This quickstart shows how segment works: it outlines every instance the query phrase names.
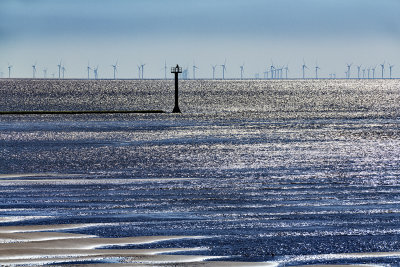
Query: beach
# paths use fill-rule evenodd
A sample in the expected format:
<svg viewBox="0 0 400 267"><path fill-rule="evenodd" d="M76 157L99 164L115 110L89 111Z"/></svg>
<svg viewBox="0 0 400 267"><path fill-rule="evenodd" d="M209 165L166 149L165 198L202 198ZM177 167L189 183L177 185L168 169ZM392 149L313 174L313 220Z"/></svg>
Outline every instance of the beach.
<svg viewBox="0 0 400 267"><path fill-rule="evenodd" d="M398 80L297 80L289 81L211 80L181 81L181 114L173 114L173 83L169 80L59 80L5 79L0 81L1 94L0 107L1 111L68 110L161 110L165 113L129 114L5 114L0 116L0 264L7 265L29 264L34 266L55 263L59 265L105 266L287 266L395 266L399 261L400 208L400 120L400 85Z"/></svg>

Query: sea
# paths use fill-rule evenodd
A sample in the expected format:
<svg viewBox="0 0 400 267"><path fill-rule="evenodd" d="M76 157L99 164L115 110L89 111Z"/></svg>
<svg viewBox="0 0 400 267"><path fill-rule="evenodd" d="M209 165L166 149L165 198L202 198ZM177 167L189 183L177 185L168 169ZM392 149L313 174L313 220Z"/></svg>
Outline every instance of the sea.
<svg viewBox="0 0 400 267"><path fill-rule="evenodd" d="M273 262L278 266L366 264L376 266L400 266L400 80L332 79L310 80L183 80L179 82L179 106L182 113L172 113L174 106L174 80L112 80L0 79L0 111L81 111L162 110L166 113L126 114L50 114L0 115L0 226L56 224L99 224L95 227L75 229L68 232L110 237L155 236L197 236L197 238L124 246L124 248L195 247L202 250L183 252L187 255L222 256L224 261L257 262Z"/></svg>

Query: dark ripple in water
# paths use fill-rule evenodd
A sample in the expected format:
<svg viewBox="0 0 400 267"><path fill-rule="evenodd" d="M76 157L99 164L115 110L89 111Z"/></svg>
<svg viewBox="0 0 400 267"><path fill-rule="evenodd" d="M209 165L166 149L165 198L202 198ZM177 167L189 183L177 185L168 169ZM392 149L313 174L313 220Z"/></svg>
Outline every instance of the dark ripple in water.
<svg viewBox="0 0 400 267"><path fill-rule="evenodd" d="M163 114L132 115L16 116L0 116L0 173L58 173L65 180L88 179L81 183L70 182L51 183L44 181L55 177L44 174L35 182L2 182L0 188L0 208L2 216L29 215L50 215L54 218L27 223L68 223L113 222L118 224L75 231L105 236L162 235L207 235L208 239L174 241L145 246L210 247L209 251L197 252L203 254L230 256L235 260L255 261L280 261L285 265L320 263L344 264L361 263L378 263L396 265L398 257L347 258L309 257L300 258L296 256L338 253L400 251L399 235L400 231L400 126L400 81L185 81L181 83L183 115ZM36 110L162 109L169 111L173 105L171 81L114 81L2 80L0 84L0 110ZM147 181L137 180L144 178L195 178L189 179ZM102 177L111 181L97 183ZM133 179L120 182L111 179Z"/></svg>

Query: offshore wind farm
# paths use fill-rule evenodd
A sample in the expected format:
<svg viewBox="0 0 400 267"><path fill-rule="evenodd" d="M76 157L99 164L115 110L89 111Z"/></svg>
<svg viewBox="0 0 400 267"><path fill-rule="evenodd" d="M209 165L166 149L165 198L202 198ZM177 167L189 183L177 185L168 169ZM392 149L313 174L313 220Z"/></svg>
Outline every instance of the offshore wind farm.
<svg viewBox="0 0 400 267"><path fill-rule="evenodd" d="M351 72L354 63L343 65L343 75L330 72L328 67L323 67L328 70L329 74L325 71L325 75L321 75L321 68L317 62L315 65L315 74L311 73L309 68L303 59L303 64L296 68L301 69L302 77L291 76L289 70L289 64L280 66L272 63L271 65L265 64L263 77L256 77L257 73L251 74L244 73L244 63L239 66L233 67L232 74L228 79L392 79L397 78L395 70L395 65L385 61L383 63L373 65L374 67L369 66L367 76L364 68L361 75L361 68L363 64L357 65L358 72L357 76ZM118 67L118 61L114 64L107 66L101 66L105 73L112 69L113 76L98 76L99 65L90 67L89 60L86 68L87 79L117 79ZM227 70L227 62L226 59L222 65L211 65L211 69L204 67L210 71L205 71L201 77L197 74L197 79L225 79L225 73ZM32 76L11 76L11 69L15 66L8 64L8 78L47 78L47 74L48 66L43 66L43 77L37 77L36 72L37 60L32 67ZM125 77L122 79L144 79L144 68L146 64L141 63L137 65L138 75L135 77L133 68L131 77ZM192 70L189 74L189 67L185 67L185 72L184 79L196 79L196 72L200 68L193 62ZM167 63L165 60L164 66L159 73L146 79L167 79L166 70ZM58 78L65 78L65 65L62 65L62 59L57 66L58 70ZM381 67L381 75L375 75L377 66ZM83 77L66 76L70 79L79 79ZM286 76L282 75L285 69Z"/></svg>
<svg viewBox="0 0 400 267"><path fill-rule="evenodd" d="M374 1L352 0L319 1L311 0L170 0L109 1L105 0L1 0L0 7L0 266L265 266L269 267L306 266L352 266L397 267L400 262L400 52L400 2L396 0Z"/></svg>

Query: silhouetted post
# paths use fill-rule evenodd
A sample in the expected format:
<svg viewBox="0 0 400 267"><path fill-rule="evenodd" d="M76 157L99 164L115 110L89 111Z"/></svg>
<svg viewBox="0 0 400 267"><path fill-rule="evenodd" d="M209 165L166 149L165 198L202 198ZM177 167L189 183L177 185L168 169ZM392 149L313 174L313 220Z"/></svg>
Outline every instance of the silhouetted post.
<svg viewBox="0 0 400 267"><path fill-rule="evenodd" d="M172 67L170 72L175 74L175 104L174 108L172 112L175 113L181 113L180 108L179 110L178 97L178 77L179 73L182 73L182 69L177 63L176 67Z"/></svg>

